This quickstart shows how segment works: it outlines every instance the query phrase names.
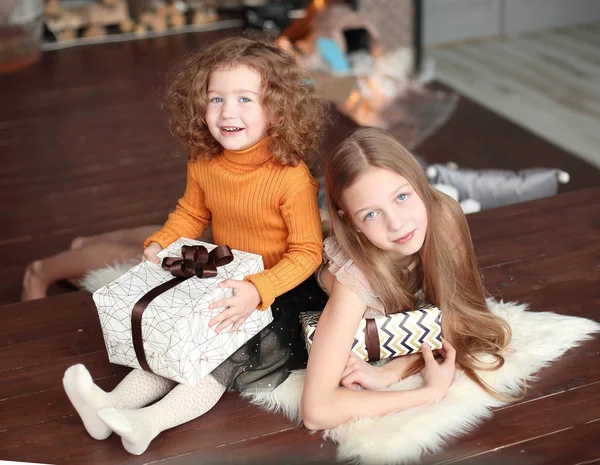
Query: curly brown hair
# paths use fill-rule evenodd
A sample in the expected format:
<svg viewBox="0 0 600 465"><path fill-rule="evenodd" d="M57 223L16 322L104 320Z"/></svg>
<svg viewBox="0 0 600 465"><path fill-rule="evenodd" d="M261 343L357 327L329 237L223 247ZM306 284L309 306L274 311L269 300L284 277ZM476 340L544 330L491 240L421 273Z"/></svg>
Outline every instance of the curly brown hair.
<svg viewBox="0 0 600 465"><path fill-rule="evenodd" d="M318 149L319 135L326 121L324 104L316 95L315 88L308 76L291 53L269 42L243 37L231 37L217 41L201 52L188 57L172 70L168 77L168 83L162 108L167 112L170 131L179 139L188 151L190 160L200 157L211 158L217 156L222 152L222 147L211 135L205 120L208 98L207 94L210 75L214 70L239 66L246 66L260 73L262 82L262 103L268 111L273 121L278 121L269 127L267 133L271 138L270 150L281 165L296 165L302 160L306 160L311 151Z"/></svg>

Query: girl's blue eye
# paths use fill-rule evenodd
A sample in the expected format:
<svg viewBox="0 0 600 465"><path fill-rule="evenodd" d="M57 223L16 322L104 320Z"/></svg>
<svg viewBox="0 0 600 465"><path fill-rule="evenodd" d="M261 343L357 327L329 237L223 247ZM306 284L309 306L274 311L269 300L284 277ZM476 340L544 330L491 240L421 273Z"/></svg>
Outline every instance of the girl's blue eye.
<svg viewBox="0 0 600 465"><path fill-rule="evenodd" d="M370 220L374 218L375 218L376 214L375 212L370 212L362 219L365 220Z"/></svg>
<svg viewBox="0 0 600 465"><path fill-rule="evenodd" d="M247 103L251 101L249 98L245 97L241 97L240 100L243 103Z"/></svg>
<svg viewBox="0 0 600 465"><path fill-rule="evenodd" d="M219 97L215 97L210 99L210 102L215 103L221 103L223 99Z"/></svg>
<svg viewBox="0 0 600 465"><path fill-rule="evenodd" d="M408 194L405 193L398 195L397 199L399 202L403 202L408 199Z"/></svg>

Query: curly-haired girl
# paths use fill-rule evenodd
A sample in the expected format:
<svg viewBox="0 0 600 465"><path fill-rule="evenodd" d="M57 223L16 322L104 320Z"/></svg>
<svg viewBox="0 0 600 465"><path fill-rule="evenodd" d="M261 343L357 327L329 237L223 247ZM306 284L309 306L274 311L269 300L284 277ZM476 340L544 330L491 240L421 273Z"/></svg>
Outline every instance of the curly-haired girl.
<svg viewBox="0 0 600 465"><path fill-rule="evenodd" d="M324 112L313 88L292 55L272 44L241 37L223 39L186 60L170 77L166 101L171 130L190 152L185 193L163 227L145 240L144 258L158 263L157 252L180 237L198 237L211 223L215 243L262 255L266 271L246 277L243 281L225 280L220 286L234 289L232 297L212 303L210 307L225 309L208 323L218 332L226 328L235 331L255 309L273 308L274 322L224 362L198 385L191 388L140 370L134 370L109 394L94 384L88 371L81 365L70 366L64 377L65 389L90 434L97 439L105 439L113 431L121 435L124 448L139 455L160 432L196 418L208 411L220 398L226 389L273 389L285 379L290 369L304 366L306 361L298 315L299 310L323 308L326 297L312 276L322 260L322 233L317 201L318 185L304 162L309 151L316 148ZM146 406L163 396L162 401Z"/></svg>

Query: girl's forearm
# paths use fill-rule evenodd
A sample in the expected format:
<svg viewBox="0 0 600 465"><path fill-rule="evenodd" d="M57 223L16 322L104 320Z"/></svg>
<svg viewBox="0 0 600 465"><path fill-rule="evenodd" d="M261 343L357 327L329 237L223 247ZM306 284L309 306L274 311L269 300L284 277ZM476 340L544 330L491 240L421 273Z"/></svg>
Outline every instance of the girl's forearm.
<svg viewBox="0 0 600 465"><path fill-rule="evenodd" d="M321 430L333 428L356 418L369 418L382 416L394 412L430 403L436 398L430 387L424 387L416 389L403 391L370 391L339 388L327 395L320 395L318 403L302 410L305 427L312 430Z"/></svg>
<svg viewBox="0 0 600 465"><path fill-rule="evenodd" d="M396 358L381 366L379 368L388 373L390 378L390 385L397 383L403 379L403 376L409 366L416 360L420 358L420 354L410 354L412 355L407 355Z"/></svg>

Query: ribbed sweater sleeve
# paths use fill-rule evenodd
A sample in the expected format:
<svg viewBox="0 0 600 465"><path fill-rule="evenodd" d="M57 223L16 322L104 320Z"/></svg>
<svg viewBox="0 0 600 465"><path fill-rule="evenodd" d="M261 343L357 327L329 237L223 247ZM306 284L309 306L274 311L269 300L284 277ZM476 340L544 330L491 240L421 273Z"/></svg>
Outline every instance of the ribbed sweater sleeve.
<svg viewBox="0 0 600 465"><path fill-rule="evenodd" d="M187 182L184 194L179 200L175 210L171 213L162 229L153 234L145 240L144 247L146 247L152 242L156 242L163 248L180 238L185 237L194 239L200 236L210 223L211 219L211 212L206 208L205 201L205 196L197 175L197 162L188 162L187 169Z"/></svg>
<svg viewBox="0 0 600 465"><path fill-rule="evenodd" d="M289 191L285 196L281 208L281 213L288 230L288 245L287 250L279 261L272 267L264 272L246 277L246 279L254 284L258 290L261 297L261 303L258 309L266 309L272 304L275 298L292 289L308 278L322 262L322 232L317 202L318 190L318 184L310 175L307 170L297 171L294 179L290 180Z"/></svg>

